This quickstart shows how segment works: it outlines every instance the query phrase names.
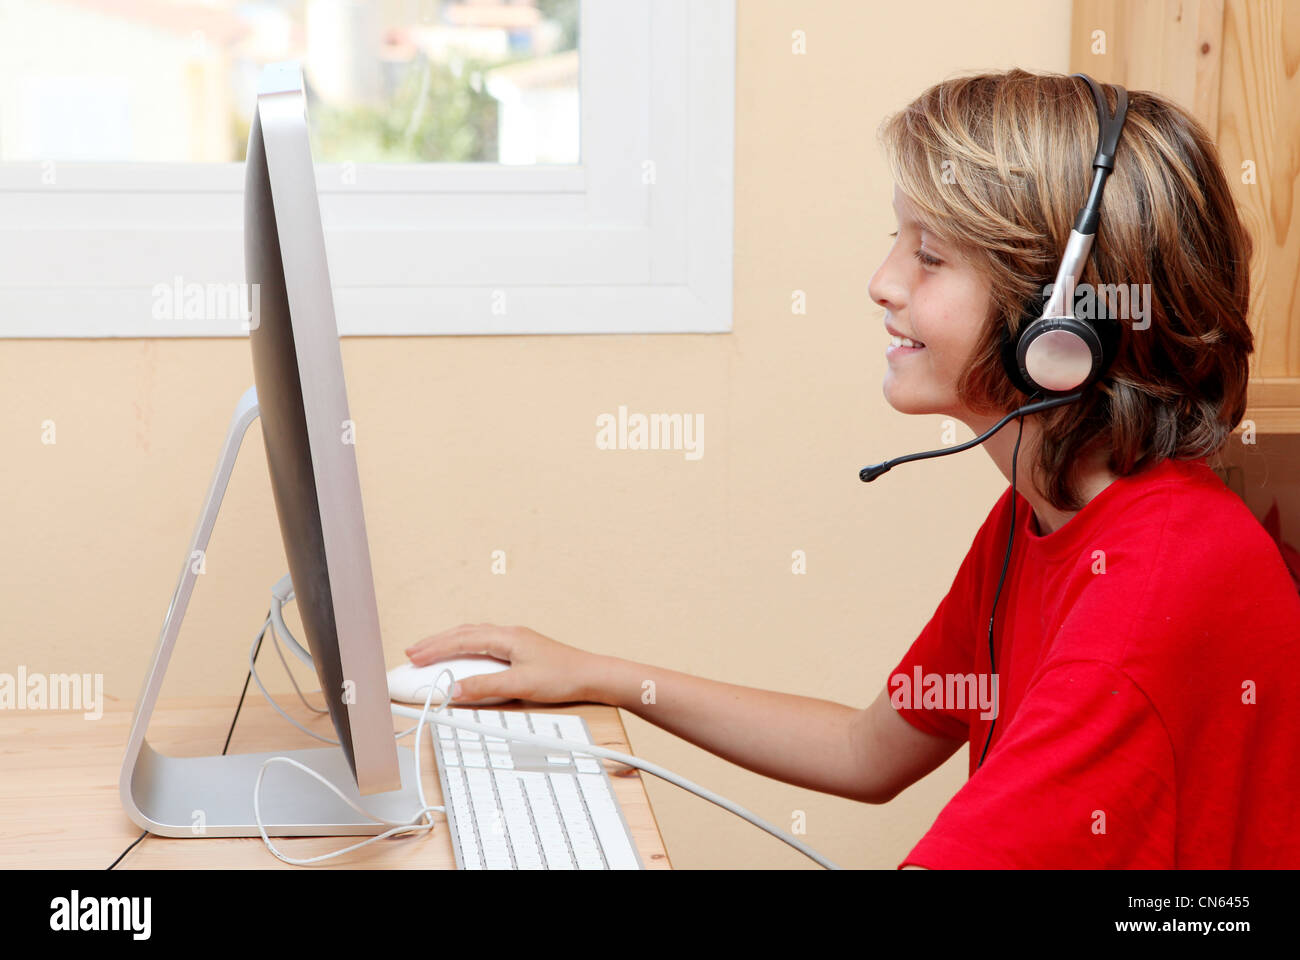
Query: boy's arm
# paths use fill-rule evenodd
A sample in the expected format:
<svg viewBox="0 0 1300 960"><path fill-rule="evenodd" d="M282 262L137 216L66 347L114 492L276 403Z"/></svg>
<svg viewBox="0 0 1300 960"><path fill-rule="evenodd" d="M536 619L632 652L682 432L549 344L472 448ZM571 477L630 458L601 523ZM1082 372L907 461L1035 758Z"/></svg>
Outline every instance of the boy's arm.
<svg viewBox="0 0 1300 960"><path fill-rule="evenodd" d="M893 710L887 688L864 710L824 700L730 684L572 648L524 627L464 624L422 640L406 650L414 665L425 666L469 653L486 653L510 664L509 669L464 679L452 689L453 702L464 705L492 697L513 698L549 703L588 701L616 705L725 759L772 778L816 790L866 802L884 803L949 758L966 740L919 730Z"/></svg>
<svg viewBox="0 0 1300 960"><path fill-rule="evenodd" d="M887 688L864 710L829 701L735 685L608 657L595 677L591 699L615 705L740 766L787 783L870 803L884 803L948 759L965 742L923 732L906 721L892 708Z"/></svg>

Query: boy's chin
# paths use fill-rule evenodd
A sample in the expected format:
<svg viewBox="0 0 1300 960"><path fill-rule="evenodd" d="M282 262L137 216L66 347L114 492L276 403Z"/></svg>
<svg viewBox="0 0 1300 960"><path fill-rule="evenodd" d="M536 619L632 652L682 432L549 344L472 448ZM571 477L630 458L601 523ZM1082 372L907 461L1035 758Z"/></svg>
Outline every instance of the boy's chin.
<svg viewBox="0 0 1300 960"><path fill-rule="evenodd" d="M900 390L891 390L887 384L883 391L887 403L897 412L907 415L923 415L951 413L951 405L942 402L936 398L928 398L924 396L919 396Z"/></svg>

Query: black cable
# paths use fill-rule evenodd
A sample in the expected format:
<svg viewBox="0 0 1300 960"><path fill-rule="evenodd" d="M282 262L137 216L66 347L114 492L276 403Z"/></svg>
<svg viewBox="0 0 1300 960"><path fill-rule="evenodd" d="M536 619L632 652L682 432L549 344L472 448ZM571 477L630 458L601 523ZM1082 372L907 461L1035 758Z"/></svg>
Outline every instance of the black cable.
<svg viewBox="0 0 1300 960"><path fill-rule="evenodd" d="M1010 560L1016 527L1016 467L1019 447L1023 433L1024 415L1018 418L1018 429L1017 440L1013 450L1011 477L1011 513L1010 532L1002 569L994 599L993 608L990 616L988 638L990 662L990 677L994 690L995 702L1000 700L997 691L997 678L995 664L994 637L994 621L998 602ZM981 768L988 751L997 717L996 712L990 724L986 741L977 768Z"/></svg>
<svg viewBox="0 0 1300 960"><path fill-rule="evenodd" d="M252 670L250 665L241 693L221 754L226 755L230 744L238 717L241 711L252 675ZM146 830L121 853L106 869L110 871L114 869L128 853L150 833ZM254 664L260 652L260 648L266 632L266 627L264 627L258 638L253 655ZM263 623L269 622L271 612L269 608Z"/></svg>
<svg viewBox="0 0 1300 960"><path fill-rule="evenodd" d="M247 674L236 710L231 723L222 752L222 756L226 754L243 704L251 681L252 671L251 666ZM253 655L254 664L260 652L260 648L265 636L271 613L270 609L268 609L263 628L257 640Z"/></svg>
<svg viewBox="0 0 1300 960"><path fill-rule="evenodd" d="M148 835L148 831L143 831L141 835L126 848L106 869L110 871L138 844Z"/></svg>

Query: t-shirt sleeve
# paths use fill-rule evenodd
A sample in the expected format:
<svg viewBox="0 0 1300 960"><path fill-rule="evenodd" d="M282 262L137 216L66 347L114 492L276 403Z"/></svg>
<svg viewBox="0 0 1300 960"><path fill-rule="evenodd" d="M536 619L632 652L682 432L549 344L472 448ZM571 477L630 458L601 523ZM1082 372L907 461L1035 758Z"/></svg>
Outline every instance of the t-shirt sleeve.
<svg viewBox="0 0 1300 960"><path fill-rule="evenodd" d="M914 726L924 732L960 740L969 739L970 710L924 701L918 680L928 675L961 676L973 674L976 644L982 641L979 632L981 584L989 562L987 554L1001 529L1004 550L1008 519L1002 516L1009 508L1010 487L995 505L977 533L948 591L926 625L888 678L887 683L894 709Z"/></svg>
<svg viewBox="0 0 1300 960"><path fill-rule="evenodd" d="M1172 745L1163 723L1143 692L1119 669L1098 661L1072 661L1048 668L1031 685L1003 734L996 736L986 761L957 793L902 864L938 868L1171 868L1174 864L1176 790Z"/></svg>

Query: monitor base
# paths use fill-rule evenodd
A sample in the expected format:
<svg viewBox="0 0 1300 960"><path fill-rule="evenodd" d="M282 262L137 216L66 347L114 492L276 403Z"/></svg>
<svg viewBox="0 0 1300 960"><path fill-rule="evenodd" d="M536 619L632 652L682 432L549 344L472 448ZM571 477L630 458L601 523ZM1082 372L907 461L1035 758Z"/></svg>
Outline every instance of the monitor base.
<svg viewBox="0 0 1300 960"><path fill-rule="evenodd" d="M371 814L392 821L407 821L421 806L413 788L360 797L343 752L334 747L264 753L179 757L160 754L145 742L137 760L132 779L132 819L145 830L160 836L184 838L259 836L252 800L254 786L263 762L277 755L294 759L322 775ZM390 827L365 818L309 775L286 764L271 764L264 774L260 802L261 815L267 834L274 837L372 835ZM414 755L410 748L398 747L402 784L415 784Z"/></svg>
<svg viewBox="0 0 1300 960"><path fill-rule="evenodd" d="M147 729L203 559L244 435L259 413L255 388L247 389L236 408L136 707L120 776L119 789L125 811L136 824L153 834L171 837L231 837L260 835L253 813L253 788L263 761L274 756L287 756L318 772L370 813L388 820L407 821L419 808L412 750L398 747L402 789L361 797L342 749L336 746L269 753L174 757L157 752L146 740ZM269 766L263 780L261 808L268 836L319 836L379 834L390 827L364 818L311 776L282 763Z"/></svg>

